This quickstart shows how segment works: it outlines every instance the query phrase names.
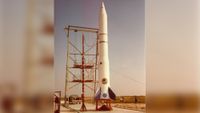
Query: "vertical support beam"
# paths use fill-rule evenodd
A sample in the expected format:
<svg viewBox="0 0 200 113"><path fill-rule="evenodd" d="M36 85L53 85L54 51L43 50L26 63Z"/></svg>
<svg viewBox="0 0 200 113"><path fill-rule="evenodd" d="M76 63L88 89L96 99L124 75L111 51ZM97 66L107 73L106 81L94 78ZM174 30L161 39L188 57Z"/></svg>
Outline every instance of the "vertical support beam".
<svg viewBox="0 0 200 113"><path fill-rule="evenodd" d="M64 96L65 100L65 105L67 105L67 101L66 103L67 99L67 92L68 82L69 70L68 72L69 62L69 55L70 51L68 50L70 50L69 46L69 42L70 38L69 40L70 36L69 32L70 33L69 31L70 27L70 26L68 26L67 37L67 53L66 66L66 72L65 85L65 98Z"/></svg>
<svg viewBox="0 0 200 113"><path fill-rule="evenodd" d="M98 32L95 34L97 35L96 42L96 52L95 65L95 69L94 82L94 98L96 94L96 90L97 78L97 73L98 59L98 53L99 55L98 50L98 40L99 42ZM95 102L95 101L94 100L94 102Z"/></svg>
<svg viewBox="0 0 200 113"><path fill-rule="evenodd" d="M85 104L85 94L84 96L85 92L84 86L85 88L84 84L85 86L84 72L85 59L84 56L85 55L84 48L84 43L85 39L84 38L84 34L82 34L82 105L80 110L82 111L86 111L87 110Z"/></svg>

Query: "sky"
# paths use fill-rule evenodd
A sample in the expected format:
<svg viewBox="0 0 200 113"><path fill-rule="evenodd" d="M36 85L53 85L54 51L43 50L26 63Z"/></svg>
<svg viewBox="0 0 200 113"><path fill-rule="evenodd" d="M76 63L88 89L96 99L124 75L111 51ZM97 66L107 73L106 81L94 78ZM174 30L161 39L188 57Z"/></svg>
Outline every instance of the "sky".
<svg viewBox="0 0 200 113"><path fill-rule="evenodd" d="M117 95L145 95L146 88L145 84L145 65L144 48L145 44L144 39L144 11L145 7L144 0L105 0L104 2L108 17L108 40L109 52L110 68L111 87L116 94ZM64 91L66 56L67 47L66 46L66 36L63 28L67 25L71 25L82 26L87 27L98 28L98 16L100 5L101 0L55 0L55 47L55 88L58 90Z"/></svg>

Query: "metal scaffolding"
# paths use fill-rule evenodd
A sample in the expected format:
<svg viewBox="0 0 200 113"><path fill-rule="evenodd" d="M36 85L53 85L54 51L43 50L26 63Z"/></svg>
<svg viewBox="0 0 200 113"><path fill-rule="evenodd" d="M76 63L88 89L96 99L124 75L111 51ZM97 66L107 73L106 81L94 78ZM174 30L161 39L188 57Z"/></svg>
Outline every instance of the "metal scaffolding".
<svg viewBox="0 0 200 113"><path fill-rule="evenodd" d="M65 105L69 105L69 100L67 95L69 95L69 90L80 84L82 88L81 89L81 97L82 105L80 110L82 111L86 111L87 110L85 104L85 87L86 87L92 90L94 94L92 95L95 96L97 84L97 69L98 45L98 29L94 28L83 27L77 26L72 26L68 25L70 26L64 28L67 38L67 50L66 69L65 89ZM86 47L86 43L87 39L86 39L87 37L89 41L90 36L89 38L84 35L85 34L90 33L95 34L93 38L95 38L94 44L90 47ZM78 32L82 33L82 35L79 41L80 42L82 43L78 44L75 44L72 42L73 38L71 35L72 31L74 33L78 33ZM76 75L78 74L73 73L73 70L79 71L82 74ZM86 84L91 83L93 84L93 87L92 87ZM89 52L93 49L94 49L93 53L91 53ZM77 57L75 56L78 56L79 63L77 60ZM87 76L90 79L86 79L86 74ZM93 62L87 62L91 60Z"/></svg>

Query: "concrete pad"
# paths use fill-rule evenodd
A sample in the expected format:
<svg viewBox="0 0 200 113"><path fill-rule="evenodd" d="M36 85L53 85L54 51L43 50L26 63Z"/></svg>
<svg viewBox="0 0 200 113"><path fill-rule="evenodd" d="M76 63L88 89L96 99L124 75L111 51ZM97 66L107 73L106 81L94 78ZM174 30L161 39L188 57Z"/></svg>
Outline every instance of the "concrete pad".
<svg viewBox="0 0 200 113"><path fill-rule="evenodd" d="M86 107L88 111L81 112L79 111L81 107L81 104L76 104L68 106L72 109L71 110L62 106L61 107L61 113L96 113L94 112L99 113L144 113L146 112L136 111L130 110L118 108L113 107L113 110L111 111L95 111L95 105L93 104L88 104L87 102Z"/></svg>

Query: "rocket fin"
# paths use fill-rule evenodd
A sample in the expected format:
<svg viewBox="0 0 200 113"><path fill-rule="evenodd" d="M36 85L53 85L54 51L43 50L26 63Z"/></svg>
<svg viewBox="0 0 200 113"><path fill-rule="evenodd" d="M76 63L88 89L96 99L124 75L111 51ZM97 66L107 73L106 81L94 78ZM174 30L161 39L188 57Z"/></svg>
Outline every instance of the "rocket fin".
<svg viewBox="0 0 200 113"><path fill-rule="evenodd" d="M95 99L100 99L101 93L101 87L97 92L95 96Z"/></svg>
<svg viewBox="0 0 200 113"><path fill-rule="evenodd" d="M116 95L115 94L111 89L109 86L108 91L109 95L111 99L115 100L116 99Z"/></svg>

